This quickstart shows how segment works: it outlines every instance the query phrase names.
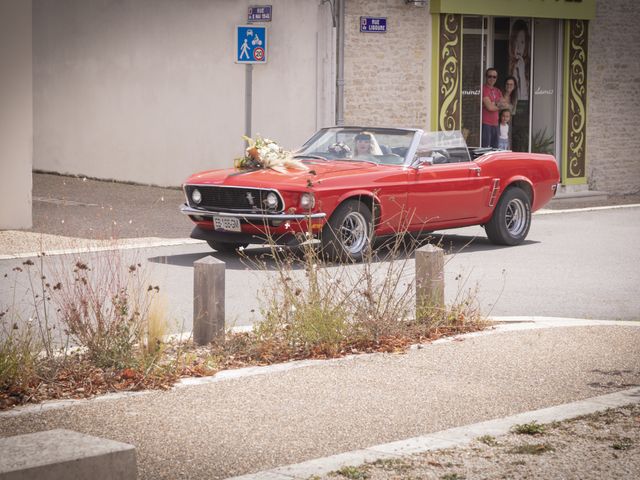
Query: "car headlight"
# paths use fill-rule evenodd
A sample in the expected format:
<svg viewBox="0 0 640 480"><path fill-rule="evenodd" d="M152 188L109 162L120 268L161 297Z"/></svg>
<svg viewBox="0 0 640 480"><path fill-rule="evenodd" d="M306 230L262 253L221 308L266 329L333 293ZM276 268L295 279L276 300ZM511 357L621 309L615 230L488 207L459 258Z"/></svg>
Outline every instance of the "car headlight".
<svg viewBox="0 0 640 480"><path fill-rule="evenodd" d="M303 193L300 198L300 207L305 210L309 210L313 208L315 205L315 198L313 194L311 193Z"/></svg>
<svg viewBox="0 0 640 480"><path fill-rule="evenodd" d="M200 191L198 189L194 189L192 192L191 197L192 201L196 204L200 204L202 200L202 196Z"/></svg>
<svg viewBox="0 0 640 480"><path fill-rule="evenodd" d="M267 194L265 201L266 207L271 210L273 210L277 208L278 204L278 199L277 195L273 192L271 192Z"/></svg>

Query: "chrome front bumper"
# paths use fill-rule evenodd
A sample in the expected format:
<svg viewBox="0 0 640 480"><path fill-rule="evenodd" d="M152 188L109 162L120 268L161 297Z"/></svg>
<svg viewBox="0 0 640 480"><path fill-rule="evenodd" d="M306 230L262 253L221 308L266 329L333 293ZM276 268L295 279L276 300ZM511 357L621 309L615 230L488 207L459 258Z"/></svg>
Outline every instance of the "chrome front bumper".
<svg viewBox="0 0 640 480"><path fill-rule="evenodd" d="M294 221L302 221L310 219L320 219L326 217L326 213L294 214L264 214L244 213L214 212L206 210L193 208L183 203L180 208L181 213L188 215L206 217L229 217L248 220L271 220Z"/></svg>

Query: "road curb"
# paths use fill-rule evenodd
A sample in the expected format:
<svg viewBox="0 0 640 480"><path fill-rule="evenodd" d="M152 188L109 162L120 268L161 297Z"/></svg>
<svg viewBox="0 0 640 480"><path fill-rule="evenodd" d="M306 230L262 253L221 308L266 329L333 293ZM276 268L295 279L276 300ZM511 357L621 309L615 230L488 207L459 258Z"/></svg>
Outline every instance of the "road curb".
<svg viewBox="0 0 640 480"><path fill-rule="evenodd" d="M621 205L598 206L568 209L542 209L537 211L532 214L534 215L547 215L551 214L572 213L585 212L607 210L616 209L633 208L640 207L640 204L625 204Z"/></svg>
<svg viewBox="0 0 640 480"><path fill-rule="evenodd" d="M483 435L497 436L506 434L517 424L536 422L542 424L566 420L623 406L640 402L640 387L556 406L526 412L502 418L477 423L398 441L373 446L361 449L241 476L230 477L226 480L256 480L260 479L277 480L307 479L315 475L324 475L347 466L358 466L372 461L394 458L436 450L462 446Z"/></svg>
<svg viewBox="0 0 640 480"><path fill-rule="evenodd" d="M128 250L150 248L199 244L204 244L205 242L201 240L191 239L174 239L148 240L144 238L138 238L135 242L100 246L90 246L75 248L52 250L44 250L45 256L52 256L74 254L83 254L107 251L113 251ZM0 254L0 260L7 260L39 257L44 252L25 252L27 253L7 254ZM108 243L106 240L101 243Z"/></svg>

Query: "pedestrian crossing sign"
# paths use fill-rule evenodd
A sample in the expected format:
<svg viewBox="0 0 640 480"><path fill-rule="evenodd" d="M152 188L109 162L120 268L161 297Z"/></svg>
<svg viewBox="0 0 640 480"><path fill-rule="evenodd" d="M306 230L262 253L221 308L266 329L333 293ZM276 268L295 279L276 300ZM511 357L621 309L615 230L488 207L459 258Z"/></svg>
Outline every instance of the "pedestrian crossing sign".
<svg viewBox="0 0 640 480"><path fill-rule="evenodd" d="M253 64L266 63L267 59L267 30L265 26L247 25L243 25L236 28L236 63Z"/></svg>

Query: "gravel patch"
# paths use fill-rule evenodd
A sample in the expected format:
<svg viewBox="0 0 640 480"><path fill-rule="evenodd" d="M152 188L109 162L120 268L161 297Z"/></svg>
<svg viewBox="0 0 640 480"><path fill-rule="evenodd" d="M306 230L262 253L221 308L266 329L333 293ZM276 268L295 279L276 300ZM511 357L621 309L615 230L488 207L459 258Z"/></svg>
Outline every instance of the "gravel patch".
<svg viewBox="0 0 640 480"><path fill-rule="evenodd" d="M79 252L114 250L139 247L147 247L193 243L204 243L199 241L190 239L178 239L155 237L129 238L86 239L32 232L6 230L8 231L0 231L0 259L39 254L43 252L48 255Z"/></svg>
<svg viewBox="0 0 640 480"><path fill-rule="evenodd" d="M512 433L497 437L480 437L467 446L430 452L396 459L382 460L360 466L348 467L317 479L335 480L340 478L379 480L422 479L511 479L552 478L594 480L606 478L640 478L640 403L560 422L544 425L544 433L531 435Z"/></svg>

